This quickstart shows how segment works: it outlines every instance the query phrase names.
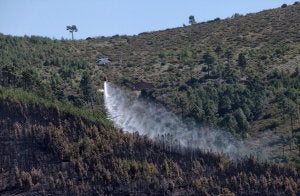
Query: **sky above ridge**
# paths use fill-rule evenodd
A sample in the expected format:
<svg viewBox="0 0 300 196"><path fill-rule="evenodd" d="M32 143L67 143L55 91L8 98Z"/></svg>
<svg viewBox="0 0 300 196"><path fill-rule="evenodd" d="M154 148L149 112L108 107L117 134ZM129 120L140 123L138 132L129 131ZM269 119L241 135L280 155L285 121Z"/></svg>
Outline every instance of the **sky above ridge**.
<svg viewBox="0 0 300 196"><path fill-rule="evenodd" d="M198 23L213 19L218 17L222 19L229 17L236 13L242 14L253 13L268 9L277 8L285 3L289 5L294 3L296 0L218 0L153 0L149 1L135 0L37 0L0 0L0 33L20 36L29 35L36 35L59 39L63 38L70 39L71 35L66 29L66 25L76 25L79 31L74 34L75 39L84 39L87 37L121 35L133 35L145 32L160 30L182 26L184 24L188 24L188 16L193 15Z"/></svg>

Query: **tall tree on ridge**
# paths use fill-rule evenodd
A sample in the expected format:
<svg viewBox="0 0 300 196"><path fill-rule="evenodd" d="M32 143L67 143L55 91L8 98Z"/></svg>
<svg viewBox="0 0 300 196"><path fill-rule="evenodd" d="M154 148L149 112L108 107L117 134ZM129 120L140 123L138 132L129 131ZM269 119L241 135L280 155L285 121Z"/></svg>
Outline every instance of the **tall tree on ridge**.
<svg viewBox="0 0 300 196"><path fill-rule="evenodd" d="M67 26L66 28L72 35L72 41L74 39L73 34L73 32L77 32L78 30L76 26L77 25L70 25L72 26Z"/></svg>
<svg viewBox="0 0 300 196"><path fill-rule="evenodd" d="M196 21L194 16L192 15L190 15L189 18L189 24L192 25L196 24Z"/></svg>

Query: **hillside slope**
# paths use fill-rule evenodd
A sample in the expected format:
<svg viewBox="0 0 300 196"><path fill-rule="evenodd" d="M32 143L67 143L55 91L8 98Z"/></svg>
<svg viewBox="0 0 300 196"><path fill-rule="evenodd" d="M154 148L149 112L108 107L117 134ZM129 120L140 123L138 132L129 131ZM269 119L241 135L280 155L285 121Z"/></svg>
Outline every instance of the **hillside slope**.
<svg viewBox="0 0 300 196"><path fill-rule="evenodd" d="M300 138L300 52L300 4L283 8L263 11L259 13L242 16L237 16L223 20L217 20L185 27L141 34L132 37L122 36L114 36L110 38L102 38L80 42L76 42L76 48L86 48L77 53L83 58L88 57L87 61L91 62L99 56L106 56L113 60L111 64L99 67L95 75L99 78L106 76L110 80L130 87L138 85L142 80L156 87L142 90L142 96L160 103L187 120L192 117L200 124L223 129L239 136L259 136L260 132L270 132L282 137L282 141L277 145L277 149L282 146L287 149L286 157L276 153L275 161L284 162L294 161L299 164L298 153Z"/></svg>
<svg viewBox="0 0 300 196"><path fill-rule="evenodd" d="M300 4L263 12L219 20L156 32L142 33L136 36L125 36L101 37L88 40L56 40L35 36L16 37L0 34L0 195L176 195L299 195L300 175L299 166L300 134L300 73L299 69L300 59ZM179 148L175 149L166 142L154 142L143 136L123 132L113 127L111 122L106 119L102 94L96 91L103 86L103 77L114 83L130 88L137 87L141 92L141 99L150 100L162 105L187 121L191 118L201 125L216 127L232 133L237 137L258 137L261 132L271 135L276 134L281 140L272 143L274 154L273 161L287 163L282 165L269 162L258 162L251 156L233 162L225 156L202 151ZM112 62L106 65L96 65L96 59L106 55Z"/></svg>
<svg viewBox="0 0 300 196"><path fill-rule="evenodd" d="M186 151L182 154L175 151L171 152L166 144L154 144L146 138L130 134L126 134L112 128L106 128L100 124L60 111L56 108L49 108L37 105L25 105L17 102L1 101L0 106L1 110L0 117L0 161L1 165L0 176L0 195L31 195L35 194L58 195L130 195L181 195L185 194L192 195L215 195L222 194L226 195L234 193L241 195L271 195L275 193L279 195L285 194L292 195L299 195L299 171L291 167L285 167L266 163L260 164L252 158L244 159L236 163L230 162L226 157L197 151Z"/></svg>
<svg viewBox="0 0 300 196"><path fill-rule="evenodd" d="M100 37L89 40L56 40L35 36L16 37L0 34L0 95L9 94L4 100L16 101L15 97L19 96L26 103L41 105L35 100L40 98L50 103L66 113L92 121L105 123L103 101L103 96L95 90L102 88L104 76L116 84L131 87L143 80L155 87L141 89L141 97L163 104L169 110L180 116L185 120L194 119L200 124L219 128L232 133L237 137L256 137L262 132L278 135L282 140L275 143L274 161L294 164L299 166L300 132L300 73L299 68L300 56L300 4L282 8L263 11L259 13L233 17L223 20L216 20L190 26L145 33L134 36L126 36ZM113 62L104 66L97 65L96 61L99 56L106 56ZM19 89L18 93L10 89ZM24 96L26 91L30 96ZM6 114L0 111L4 118ZM26 99L33 99L32 103ZM35 123L39 124L39 119Z"/></svg>
<svg viewBox="0 0 300 196"><path fill-rule="evenodd" d="M98 56L108 56L113 62L106 66L100 66L95 74L99 84L101 84L100 79L107 75L109 80L130 86L143 80L151 83L156 87L152 89L145 89L145 96L161 103L174 112L181 115L185 118L195 118L199 123L220 127L235 134L242 135L254 134L260 131L273 130L286 134L300 128L299 115L299 89L300 39L299 35L300 27L300 4L283 8L268 10L254 14L249 14L245 16L236 16L232 18L207 22L190 26L149 33L143 33L133 37L123 36L114 36L110 38L102 38L85 41L79 41L73 44L77 54L90 63L94 63Z"/></svg>

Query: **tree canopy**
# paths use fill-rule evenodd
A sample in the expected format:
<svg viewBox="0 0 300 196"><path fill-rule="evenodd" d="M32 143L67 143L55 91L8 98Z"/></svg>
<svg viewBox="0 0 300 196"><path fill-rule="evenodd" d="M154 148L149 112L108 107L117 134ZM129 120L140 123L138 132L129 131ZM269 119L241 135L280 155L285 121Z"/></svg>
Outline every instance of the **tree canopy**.
<svg viewBox="0 0 300 196"><path fill-rule="evenodd" d="M71 26L67 26L66 28L72 35L72 41L74 39L73 32L77 32L78 30L76 26L77 25L69 25Z"/></svg>

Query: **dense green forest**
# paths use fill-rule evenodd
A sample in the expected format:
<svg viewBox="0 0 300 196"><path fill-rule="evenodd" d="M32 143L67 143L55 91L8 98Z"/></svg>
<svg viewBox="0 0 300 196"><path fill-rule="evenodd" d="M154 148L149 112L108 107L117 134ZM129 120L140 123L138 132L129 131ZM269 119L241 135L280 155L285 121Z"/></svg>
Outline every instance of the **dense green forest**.
<svg viewBox="0 0 300 196"><path fill-rule="evenodd" d="M300 23L300 4L271 10L244 16L237 14L224 20L214 20L189 26L130 36L117 35L110 37L97 37L86 40L58 40L35 36L18 37L0 34L0 131L1 163L0 179L5 179L0 186L0 194L13 194L24 191L30 194L48 192L52 194L146 194L160 195L165 194L214 195L272 195L272 193L295 195L299 194L299 173L300 157ZM111 121L107 120L103 103L103 95L96 90L103 88L103 77L116 84L129 88L142 81L149 83L154 87L141 89L141 97L161 104L187 121L192 118L199 124L228 131L238 138L251 138L263 133L276 134L282 139L273 143L275 158L263 163L258 162L252 156L233 163L224 155L218 155L185 149L184 153L169 151L164 144L155 143L142 136L128 134L114 128ZM37 155L26 152L19 154L15 149L10 156L7 145L20 150L22 145L30 151L38 151ZM100 57L108 57L112 62L105 65L97 65L96 60ZM15 168L10 167L18 155L22 158ZM31 165L21 160L29 158ZM43 153L47 154L48 158L42 158ZM49 163L54 166L47 169ZM273 163L284 163L284 166ZM16 139L20 143L12 143Z"/></svg>

